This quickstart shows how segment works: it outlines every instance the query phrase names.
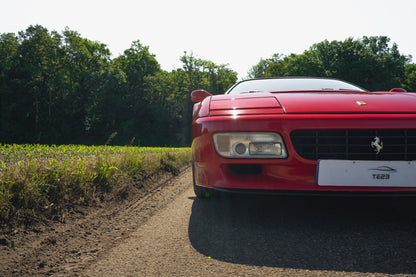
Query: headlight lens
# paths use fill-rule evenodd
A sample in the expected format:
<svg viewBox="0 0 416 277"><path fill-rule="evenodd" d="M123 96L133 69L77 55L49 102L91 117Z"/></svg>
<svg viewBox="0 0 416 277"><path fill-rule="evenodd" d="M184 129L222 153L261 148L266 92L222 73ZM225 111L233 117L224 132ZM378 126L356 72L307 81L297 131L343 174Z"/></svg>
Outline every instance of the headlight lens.
<svg viewBox="0 0 416 277"><path fill-rule="evenodd" d="M272 132L222 132L213 134L213 140L215 149L220 156L227 158L278 158L282 159L287 157L286 147L280 134Z"/></svg>

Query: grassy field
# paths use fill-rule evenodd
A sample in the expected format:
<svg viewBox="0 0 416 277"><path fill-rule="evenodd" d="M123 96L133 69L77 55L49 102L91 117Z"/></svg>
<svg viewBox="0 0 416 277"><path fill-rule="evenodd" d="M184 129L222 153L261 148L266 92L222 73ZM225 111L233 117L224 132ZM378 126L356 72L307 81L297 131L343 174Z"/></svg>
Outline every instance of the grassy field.
<svg viewBox="0 0 416 277"><path fill-rule="evenodd" d="M180 169L191 162L191 148L169 148L102 146L91 146L69 145L60 146L30 145L0 145L0 221L6 222L12 219L19 221L31 219L41 216L52 216L61 212L63 208L73 205L85 204L94 199L101 198L111 193L123 184L128 183L137 184L153 174L163 171L178 174Z"/></svg>

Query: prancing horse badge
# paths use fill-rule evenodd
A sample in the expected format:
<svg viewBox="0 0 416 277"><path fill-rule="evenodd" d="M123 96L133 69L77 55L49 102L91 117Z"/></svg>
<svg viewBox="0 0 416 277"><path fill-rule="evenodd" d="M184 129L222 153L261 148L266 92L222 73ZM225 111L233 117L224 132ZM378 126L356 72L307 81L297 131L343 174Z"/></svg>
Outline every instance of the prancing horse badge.
<svg viewBox="0 0 416 277"><path fill-rule="evenodd" d="M374 136L374 140L375 141L371 142L371 146L374 150L376 153L377 154L381 153L380 152L383 148L383 143L379 137L377 135L375 138Z"/></svg>

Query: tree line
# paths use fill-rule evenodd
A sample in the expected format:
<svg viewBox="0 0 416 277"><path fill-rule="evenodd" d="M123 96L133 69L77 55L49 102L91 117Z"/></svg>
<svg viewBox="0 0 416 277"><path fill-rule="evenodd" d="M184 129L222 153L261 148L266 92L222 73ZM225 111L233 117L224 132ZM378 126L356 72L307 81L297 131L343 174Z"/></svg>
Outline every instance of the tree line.
<svg viewBox="0 0 416 277"><path fill-rule="evenodd" d="M205 89L214 94L223 93L237 81L237 73L225 65L218 65L210 61L201 59L185 52L181 59L182 67L169 72L162 70L154 54L137 40L121 55L113 59L105 44L84 38L77 32L67 28L61 33L48 31L44 26L36 25L18 33L4 33L0 35L0 143L83 144L105 144L153 146L189 146L192 105L189 95L193 89ZM416 91L416 65L411 63L411 57L400 54L396 43L390 48L388 37L365 37L357 40L349 38L344 41L325 41L314 45L303 53L284 56L277 53L268 59L262 59L249 70L248 77L306 76L323 76L339 78L355 83L371 90L389 89L393 87L403 87L410 91Z"/></svg>
<svg viewBox="0 0 416 277"><path fill-rule="evenodd" d="M215 92L222 93L237 80L237 73L223 65L217 65L212 62L199 59L186 53L180 58L184 67L169 72L163 71L154 55L150 53L149 48L136 41L119 57L112 59L110 52L106 45L83 38L75 31L66 29L61 33L54 31L50 32L38 24L16 34L10 33L0 34L0 143L82 144L104 144L154 146L179 146L190 145L190 130L192 107L189 92L196 88L202 88Z"/></svg>
<svg viewBox="0 0 416 277"><path fill-rule="evenodd" d="M252 67L249 72L249 76L255 78L264 77L287 76L302 76L325 77L337 78L351 82L371 91L382 90L389 90L395 87L402 87L409 91L416 92L416 64L410 63L412 58L410 55L406 55L400 54L397 44L389 45L390 40L387 36L369 37L364 36L362 39L357 39L349 38L343 41L324 41L313 45L301 54L293 54L286 56L279 54L274 54L271 58L265 59L261 59L258 64Z"/></svg>

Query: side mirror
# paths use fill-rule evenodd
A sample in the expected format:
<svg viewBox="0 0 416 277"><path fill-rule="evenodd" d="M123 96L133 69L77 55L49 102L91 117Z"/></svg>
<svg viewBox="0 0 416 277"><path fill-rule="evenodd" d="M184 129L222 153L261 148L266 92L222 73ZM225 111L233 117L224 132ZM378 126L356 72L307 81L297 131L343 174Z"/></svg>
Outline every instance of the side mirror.
<svg viewBox="0 0 416 277"><path fill-rule="evenodd" d="M201 89L202 90L196 90L192 91L191 96L191 100L194 102L200 102L206 98L207 97L208 97L212 95L205 90Z"/></svg>
<svg viewBox="0 0 416 277"><path fill-rule="evenodd" d="M393 88L389 91L392 92L407 92L405 89L401 88Z"/></svg>

